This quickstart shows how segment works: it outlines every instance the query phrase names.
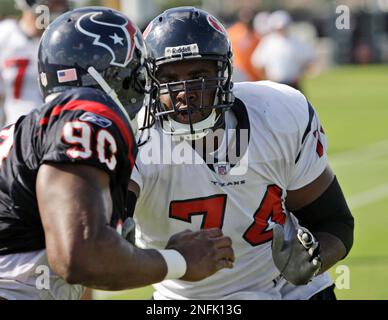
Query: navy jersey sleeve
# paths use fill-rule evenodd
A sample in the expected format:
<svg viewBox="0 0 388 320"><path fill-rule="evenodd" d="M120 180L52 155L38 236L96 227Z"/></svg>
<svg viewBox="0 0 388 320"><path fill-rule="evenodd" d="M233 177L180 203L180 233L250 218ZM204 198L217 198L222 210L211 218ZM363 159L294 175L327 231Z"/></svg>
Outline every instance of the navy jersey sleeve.
<svg viewBox="0 0 388 320"><path fill-rule="evenodd" d="M51 107L45 110L38 121L41 128L39 148L40 162L75 163L90 165L103 170L112 176L120 178L119 175L129 175L132 169L136 155L136 146L128 120L117 106L106 96L93 89L77 91L63 95L51 103Z"/></svg>

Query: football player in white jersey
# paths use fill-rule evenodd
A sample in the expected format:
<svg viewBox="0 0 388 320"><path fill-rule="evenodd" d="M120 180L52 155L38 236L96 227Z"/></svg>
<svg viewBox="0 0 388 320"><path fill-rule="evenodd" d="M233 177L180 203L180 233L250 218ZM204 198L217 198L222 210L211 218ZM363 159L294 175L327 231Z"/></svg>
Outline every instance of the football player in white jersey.
<svg viewBox="0 0 388 320"><path fill-rule="evenodd" d="M143 128L139 136L140 149L130 185L132 196L138 198L134 214L137 244L144 248L163 248L171 234L187 229L196 230L217 227L232 239L236 259L233 269L225 269L201 282L191 283L180 280L168 280L155 285L154 299L335 299L334 288L326 270L345 257L352 246L354 222L338 183L327 161L326 150L327 146L326 137L314 109L300 92L288 86L269 82L247 82L232 84L232 51L225 29L217 19L206 12L192 7L182 7L167 10L152 21L144 32L144 38L154 58L153 74L160 83L160 96L154 95L153 110L145 110Z"/></svg>
<svg viewBox="0 0 388 320"><path fill-rule="evenodd" d="M39 89L37 63L37 53L39 41L44 29L39 27L36 23L37 16L43 12L35 10L38 5L46 5L50 11L50 19L52 19L60 13L64 12L68 9L67 0L43 1L45 0L15 0L17 7L22 11L22 15L19 21L11 19L6 19L0 23L0 76L3 88L0 93L2 96L2 105L4 117L3 124L8 124L15 123L19 117L28 113L32 110L38 108L42 105L42 97Z"/></svg>

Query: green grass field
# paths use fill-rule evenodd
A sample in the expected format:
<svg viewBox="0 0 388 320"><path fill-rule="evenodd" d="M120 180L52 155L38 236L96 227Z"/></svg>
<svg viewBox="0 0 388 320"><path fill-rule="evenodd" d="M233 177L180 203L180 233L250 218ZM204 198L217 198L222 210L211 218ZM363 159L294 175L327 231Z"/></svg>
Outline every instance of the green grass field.
<svg viewBox="0 0 388 320"><path fill-rule="evenodd" d="M388 93L387 89L388 79L388 66L370 66L368 67L347 67L334 70L306 82L306 90L309 97L316 107L329 139L329 152L330 162L339 179L354 215L356 225L354 246L348 257L338 264L349 266L350 275L350 288L335 291L339 299L388 299L388 251L385 246L388 241ZM338 275L334 267L330 272L334 281Z"/></svg>
<svg viewBox="0 0 388 320"><path fill-rule="evenodd" d="M341 284L341 269L336 269L338 265L346 265L349 269L349 288L337 289L336 294L339 299L388 299L388 252L387 248L388 238L388 76L388 66L369 66L367 67L343 67L334 69L315 78L306 80L305 85L306 94L317 110L329 140L329 156L330 162L341 184L355 218L356 227L354 247L348 257L330 270L334 282ZM149 299L152 289L148 288L127 291L108 295L97 293L96 298L113 299Z"/></svg>

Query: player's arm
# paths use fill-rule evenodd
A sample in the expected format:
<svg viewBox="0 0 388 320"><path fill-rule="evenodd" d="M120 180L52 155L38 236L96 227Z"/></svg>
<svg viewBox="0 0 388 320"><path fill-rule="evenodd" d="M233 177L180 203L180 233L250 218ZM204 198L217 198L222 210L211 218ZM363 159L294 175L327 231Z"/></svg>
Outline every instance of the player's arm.
<svg viewBox="0 0 388 320"><path fill-rule="evenodd" d="M221 262L228 268L232 268L235 260L233 251L231 247L232 243L231 239L222 235L221 229L208 229L216 238L218 242L217 247L218 252L217 256L223 255L225 259ZM127 207L127 211L130 216L133 216L137 200L140 195L140 188L138 183L142 181L140 173L135 166L132 172L131 179L128 186L129 196L130 200ZM124 222L123 229L123 236L132 243L135 243L135 223L132 219L127 227ZM194 264L188 264L187 266L189 274L197 274L198 270L201 269L201 261L204 257L199 254L197 259L193 259ZM178 241L185 241L184 239L180 240L174 236L171 237L167 247L181 251L178 245L183 244ZM202 230L195 232L198 233L207 232L207 230ZM209 253L205 251L203 254L207 255ZM174 238L174 242L170 240ZM128 227L128 230L125 229Z"/></svg>
<svg viewBox="0 0 388 320"><path fill-rule="evenodd" d="M109 184L110 180L109 175L103 171L90 166L77 164L52 164L46 163L40 167L37 178L36 189L40 213L45 233L47 253L49 262L54 271L71 284L81 284L92 288L110 290L119 290L143 286L162 281L168 271L167 260L156 250L143 250L135 247L121 237L109 224L112 207ZM203 279L222 268L232 266L225 259L234 259L229 239L223 236L220 230L210 230L199 232L182 232L172 237L166 248L176 250L181 253L188 266L182 279L192 281ZM193 268L197 262L198 268Z"/></svg>
<svg viewBox="0 0 388 320"><path fill-rule="evenodd" d="M346 256L352 247L353 239L354 221L337 180L328 166L319 177L309 184L297 190L288 191L286 202L286 206L298 219L301 226L289 240L285 240L283 228L279 225L275 226L273 232L272 254L275 264L284 277L290 282L296 285L307 284L311 278L327 270Z"/></svg>
<svg viewBox="0 0 388 320"><path fill-rule="evenodd" d="M298 119L295 124L300 128L295 132L293 142L296 148L290 147L295 151L289 159L287 196L285 204L287 209L297 217L301 226L290 239L285 240L282 226L274 227L272 252L275 264L286 279L294 284L306 284L313 276L325 271L347 255L351 248L353 243L354 220L348 207L339 184L328 164L326 155L327 145L326 136L313 107L308 103L306 109L306 99L301 95L289 90L294 119Z"/></svg>
<svg viewBox="0 0 388 320"><path fill-rule="evenodd" d="M300 224L310 230L320 243L320 256L322 260L322 265L320 269L320 273L324 272L346 256L352 246L353 242L354 220L348 207L340 186L332 171L328 165L319 177L305 187L297 190L289 191L287 196L286 203L287 208L298 218Z"/></svg>

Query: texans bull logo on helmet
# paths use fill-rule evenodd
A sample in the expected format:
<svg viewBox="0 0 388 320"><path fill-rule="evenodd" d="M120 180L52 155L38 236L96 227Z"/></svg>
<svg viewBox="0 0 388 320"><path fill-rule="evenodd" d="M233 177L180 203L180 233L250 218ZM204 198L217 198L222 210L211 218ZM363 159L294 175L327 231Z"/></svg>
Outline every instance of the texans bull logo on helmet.
<svg viewBox="0 0 388 320"><path fill-rule="evenodd" d="M93 44L104 48L109 51L112 57L110 64L115 66L124 67L132 60L135 43L135 35L137 31L136 27L129 21L123 17L117 14L114 23L111 21L103 21L104 17L102 12L91 12L93 13L88 13L80 17L76 24L77 29L84 34L94 38Z"/></svg>

